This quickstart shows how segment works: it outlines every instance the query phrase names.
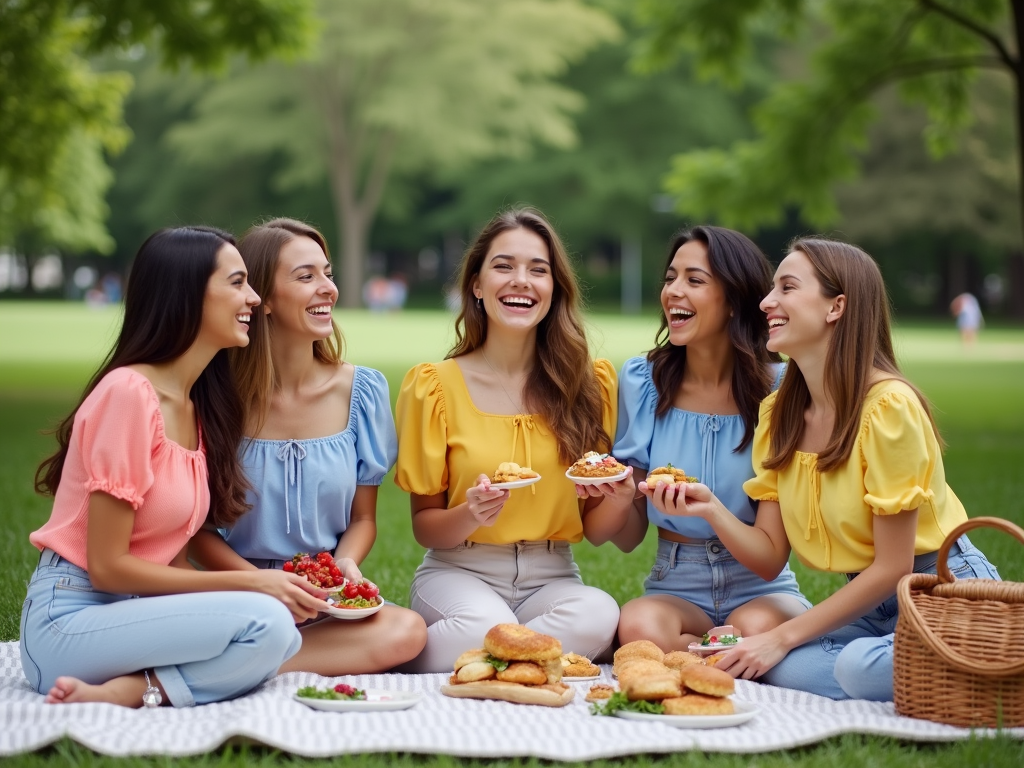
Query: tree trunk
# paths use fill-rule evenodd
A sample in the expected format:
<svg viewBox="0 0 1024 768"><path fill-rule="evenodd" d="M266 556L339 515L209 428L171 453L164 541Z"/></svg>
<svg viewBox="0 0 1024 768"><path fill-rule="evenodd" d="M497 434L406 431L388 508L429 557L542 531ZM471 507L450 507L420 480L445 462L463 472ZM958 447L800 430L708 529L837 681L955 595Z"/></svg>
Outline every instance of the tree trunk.
<svg viewBox="0 0 1024 768"><path fill-rule="evenodd" d="M339 299L341 306L345 308L357 308L361 306L361 298L364 279L364 267L367 257L368 228L360 212L336 195L336 215L340 225L342 242Z"/></svg>

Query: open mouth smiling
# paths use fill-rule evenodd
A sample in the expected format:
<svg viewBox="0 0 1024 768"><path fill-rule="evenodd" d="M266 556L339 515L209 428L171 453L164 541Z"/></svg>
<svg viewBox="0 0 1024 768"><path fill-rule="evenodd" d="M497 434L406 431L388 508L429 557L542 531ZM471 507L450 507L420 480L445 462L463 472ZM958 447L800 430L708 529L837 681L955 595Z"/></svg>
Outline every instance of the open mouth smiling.
<svg viewBox="0 0 1024 768"><path fill-rule="evenodd" d="M522 308L527 309L531 308L537 304L537 301L531 298L523 296L507 296L499 299L499 300L504 306L512 308Z"/></svg>
<svg viewBox="0 0 1024 768"><path fill-rule="evenodd" d="M306 313L319 317L330 316L333 308L329 305L324 305L322 306L307 308Z"/></svg>
<svg viewBox="0 0 1024 768"><path fill-rule="evenodd" d="M670 323L681 323L693 317L696 313L693 311L677 307L673 307L669 309L669 317Z"/></svg>

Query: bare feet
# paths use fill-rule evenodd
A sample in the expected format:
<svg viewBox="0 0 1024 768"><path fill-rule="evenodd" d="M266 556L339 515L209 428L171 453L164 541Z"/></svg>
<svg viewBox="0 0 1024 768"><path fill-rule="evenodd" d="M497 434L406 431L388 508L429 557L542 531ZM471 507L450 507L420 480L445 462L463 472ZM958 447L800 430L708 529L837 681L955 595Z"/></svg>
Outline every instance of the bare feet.
<svg viewBox="0 0 1024 768"><path fill-rule="evenodd" d="M102 702L137 708L142 706L142 695L146 688L146 682L141 674L118 677L99 685L92 685L72 677L58 677L45 698L45 703L53 704L91 702Z"/></svg>

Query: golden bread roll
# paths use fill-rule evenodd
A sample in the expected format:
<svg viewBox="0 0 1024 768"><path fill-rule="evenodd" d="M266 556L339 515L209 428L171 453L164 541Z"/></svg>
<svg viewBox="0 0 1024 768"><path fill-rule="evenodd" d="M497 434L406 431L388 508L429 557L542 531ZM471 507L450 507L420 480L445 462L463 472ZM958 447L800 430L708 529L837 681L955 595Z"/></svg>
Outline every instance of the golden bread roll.
<svg viewBox="0 0 1024 768"><path fill-rule="evenodd" d="M539 474L528 467L521 467L518 474L520 479L528 479L540 476Z"/></svg>
<svg viewBox="0 0 1024 768"><path fill-rule="evenodd" d="M574 689L563 683L546 684L537 686L529 686L495 680L489 680L465 684L441 686L442 695L459 698L492 699L507 701L514 703L530 704L555 707L568 705L574 695Z"/></svg>
<svg viewBox="0 0 1024 768"><path fill-rule="evenodd" d="M557 659L561 656L562 650L560 641L550 636L539 633L521 624L499 624L489 629L484 639L484 647L492 655L497 658L512 661L539 661Z"/></svg>
<svg viewBox="0 0 1024 768"><path fill-rule="evenodd" d="M653 488L658 482L662 482L671 485L682 481L677 481L672 475L659 473L649 473L646 479L646 482L649 487Z"/></svg>
<svg viewBox="0 0 1024 768"><path fill-rule="evenodd" d="M669 484L688 482L688 477L682 469L670 466L662 466L650 470L647 477L647 481L648 485L652 485L660 480Z"/></svg>
<svg viewBox="0 0 1024 768"><path fill-rule="evenodd" d="M505 670L498 671L496 676L498 680L526 685L542 685L548 682L547 673L537 664L530 662L510 662Z"/></svg>
<svg viewBox="0 0 1024 768"><path fill-rule="evenodd" d="M458 672L462 667L474 662L482 662L489 658L489 653L484 649L473 649L464 652L457 658L454 664L454 671Z"/></svg>
<svg viewBox="0 0 1024 768"><path fill-rule="evenodd" d="M585 699L587 702L591 702L609 699L615 691L615 687L604 684L594 684L590 689L586 695Z"/></svg>
<svg viewBox="0 0 1024 768"><path fill-rule="evenodd" d="M715 697L693 693L689 693L679 697L666 698L661 702L665 709L663 714L670 715L725 715L734 714L735 708L731 699L727 698Z"/></svg>
<svg viewBox="0 0 1024 768"><path fill-rule="evenodd" d="M643 700L660 700L666 698L681 696L682 692L678 674L670 671L662 674L639 675L620 678L620 688L630 701Z"/></svg>
<svg viewBox="0 0 1024 768"><path fill-rule="evenodd" d="M660 662L664 659L664 652L654 643L648 640L637 640L623 645L613 653L613 662L617 665L622 661L639 658L650 659Z"/></svg>
<svg viewBox="0 0 1024 768"><path fill-rule="evenodd" d="M662 663L669 668L678 669L690 665L704 665L704 659L699 655L685 651L673 651L665 655Z"/></svg>
<svg viewBox="0 0 1024 768"><path fill-rule="evenodd" d="M735 690L735 681L733 677L724 671L706 666L690 665L678 670L682 684L688 689L695 692L720 697L731 695Z"/></svg>
<svg viewBox="0 0 1024 768"><path fill-rule="evenodd" d="M715 667L720 660L725 656L725 652L719 652L708 656L704 658L704 664L707 666Z"/></svg>
<svg viewBox="0 0 1024 768"><path fill-rule="evenodd" d="M600 675L601 671L598 666L588 663L576 663L564 668L562 673L566 677L591 677Z"/></svg>
<svg viewBox="0 0 1024 768"><path fill-rule="evenodd" d="M615 666L614 670L616 675L620 680L626 677L631 676L647 674L662 674L670 670L663 663L649 659L628 659Z"/></svg>
<svg viewBox="0 0 1024 768"><path fill-rule="evenodd" d="M461 683L466 683L479 681L483 680L494 679L498 674L494 666L484 661L474 661L460 667L455 674L456 679Z"/></svg>

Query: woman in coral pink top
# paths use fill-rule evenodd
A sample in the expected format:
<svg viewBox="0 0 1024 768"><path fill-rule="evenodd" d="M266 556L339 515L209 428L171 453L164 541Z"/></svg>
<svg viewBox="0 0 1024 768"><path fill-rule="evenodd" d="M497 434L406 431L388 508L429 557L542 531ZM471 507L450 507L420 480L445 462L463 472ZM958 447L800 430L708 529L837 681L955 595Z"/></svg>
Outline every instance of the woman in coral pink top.
<svg viewBox="0 0 1024 768"><path fill-rule="evenodd" d="M232 382L225 349L247 345L251 309L261 301L248 284L245 267L230 235L208 228L186 227L159 231L145 242L135 260L126 292L124 320L115 348L88 386L80 404L57 429L59 450L39 467L36 489L56 496L50 520L29 538L42 553L24 604L21 627L21 661L27 680L50 703L101 701L130 706L186 706L240 696L274 674L302 643L294 622L314 616L323 605L321 592L296 575L270 571L210 573L196 571L185 558L186 543L207 518L229 524L245 512L245 484L235 452L242 433L242 408Z"/></svg>

